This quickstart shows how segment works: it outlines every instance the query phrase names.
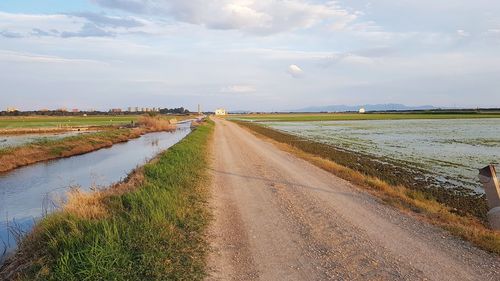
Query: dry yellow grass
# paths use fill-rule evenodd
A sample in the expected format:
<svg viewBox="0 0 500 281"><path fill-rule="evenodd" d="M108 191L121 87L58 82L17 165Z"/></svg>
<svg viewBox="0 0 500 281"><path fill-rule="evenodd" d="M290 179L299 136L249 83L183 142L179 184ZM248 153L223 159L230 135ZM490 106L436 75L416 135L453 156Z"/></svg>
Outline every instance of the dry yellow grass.
<svg viewBox="0 0 500 281"><path fill-rule="evenodd" d="M168 120L164 119L159 116L149 116L145 115L138 118L138 124L150 130L156 131L160 131L171 130L175 129L176 127L177 120L175 119Z"/></svg>
<svg viewBox="0 0 500 281"><path fill-rule="evenodd" d="M482 248L493 253L500 254L500 232L491 230L475 217L469 216L461 216L454 213L452 209L432 199L428 199L426 195L421 192L409 189L403 186L394 186L374 177L367 176L359 172L338 164L334 162L303 151L290 145L279 142L257 133L246 127L242 127L260 138L272 143L277 147L282 150L292 154L317 166L341 178L351 182L357 187L362 189L379 198L384 202L418 218L445 229L457 236L469 241Z"/></svg>
<svg viewBox="0 0 500 281"><path fill-rule="evenodd" d="M106 217L109 213L104 201L104 200L110 196L117 196L136 189L144 183L144 170L141 168L137 168L128 175L126 179L121 182L115 184L108 188L101 190L97 190L93 192L85 192L76 187L71 190L67 195L67 199L63 207L63 211L85 219L100 219ZM154 158L148 163L155 163L158 158Z"/></svg>
<svg viewBox="0 0 500 281"><path fill-rule="evenodd" d="M98 191L90 193L83 192L79 189L75 188L68 193L67 202L64 206L63 211L71 213L79 217L86 219L97 219L105 217L108 213L102 201L104 196L104 192Z"/></svg>

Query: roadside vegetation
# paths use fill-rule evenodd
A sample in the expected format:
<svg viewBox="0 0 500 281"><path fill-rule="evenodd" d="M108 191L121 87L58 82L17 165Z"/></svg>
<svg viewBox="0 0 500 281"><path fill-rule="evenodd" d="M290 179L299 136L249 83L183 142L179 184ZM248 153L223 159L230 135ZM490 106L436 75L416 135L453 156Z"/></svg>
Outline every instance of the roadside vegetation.
<svg viewBox="0 0 500 281"><path fill-rule="evenodd" d="M70 194L68 202L62 210L48 216L39 222L31 234L22 241L18 253L8 261L0 272L0 279L29 280L201 280L204 276L205 257L208 247L204 238L204 232L210 217L207 207L208 153L208 144L214 125L210 120L199 126L183 140L170 148L148 164L132 173L127 180L108 189L91 193L82 193L76 190Z"/></svg>
<svg viewBox="0 0 500 281"><path fill-rule="evenodd" d="M291 153L368 191L388 204L419 217L473 243L478 246L493 253L500 254L500 233L488 228L484 219L487 209L484 197L469 197L465 195L455 194L449 190L426 189L404 185L406 177L380 168L376 166L377 161L371 162L365 158L339 150L332 146L316 142L288 134L260 125L250 122L234 121L240 125L250 130L255 134L271 141L281 149Z"/></svg>
<svg viewBox="0 0 500 281"><path fill-rule="evenodd" d="M418 119L450 119L495 118L500 118L500 113L367 113L363 114L355 113L310 113L306 114L300 113L295 114L290 112L289 114L261 114L231 115L230 118L244 120L267 121L281 122L292 121L338 121L361 120L395 120Z"/></svg>
<svg viewBox="0 0 500 281"><path fill-rule="evenodd" d="M77 155L86 153L103 148L112 146L114 144L127 141L140 136L145 133L159 131L171 130L175 129L175 125L168 120L159 116L141 116L137 121L138 127L108 129L100 132L84 134L64 138L55 140L42 140L16 147L0 149L0 172L5 172L23 166L38 162Z"/></svg>

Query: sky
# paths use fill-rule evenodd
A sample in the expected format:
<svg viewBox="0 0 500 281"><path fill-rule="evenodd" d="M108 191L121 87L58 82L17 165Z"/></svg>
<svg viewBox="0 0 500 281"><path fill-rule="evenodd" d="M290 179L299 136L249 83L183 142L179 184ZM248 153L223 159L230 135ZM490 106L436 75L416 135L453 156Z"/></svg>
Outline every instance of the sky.
<svg viewBox="0 0 500 281"><path fill-rule="evenodd" d="M272 111L289 110L311 106L394 103L458 107L500 107L500 1L484 0L375 0L330 1L308 0L11 0L0 0L0 108L16 107L22 110L49 108L105 109L120 107L185 107L195 111L200 103L204 111L222 107L233 110Z"/></svg>

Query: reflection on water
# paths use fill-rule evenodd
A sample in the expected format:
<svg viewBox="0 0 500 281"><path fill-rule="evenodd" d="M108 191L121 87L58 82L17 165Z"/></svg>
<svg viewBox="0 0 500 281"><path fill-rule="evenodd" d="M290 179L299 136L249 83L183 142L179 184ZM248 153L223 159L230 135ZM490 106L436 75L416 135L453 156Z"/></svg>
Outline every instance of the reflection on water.
<svg viewBox="0 0 500 281"><path fill-rule="evenodd" d="M40 140L52 140L59 139L71 136L75 136L81 134L92 133L96 131L70 131L72 132L54 133L33 134L11 135L0 135L0 149L4 148L17 146L33 142Z"/></svg>
<svg viewBox="0 0 500 281"><path fill-rule="evenodd" d="M61 202L64 195L71 186L79 186L84 190L88 190L93 187L99 187L108 186L124 178L132 170L182 139L190 132L189 124L181 125L177 131L169 132L151 133L125 143L117 144L109 148L74 157L40 163L20 168L4 174L0 174L0 242L0 256L7 247L10 251L16 247L15 236L30 230L35 220L39 218L46 212L50 212L57 208L57 202Z"/></svg>

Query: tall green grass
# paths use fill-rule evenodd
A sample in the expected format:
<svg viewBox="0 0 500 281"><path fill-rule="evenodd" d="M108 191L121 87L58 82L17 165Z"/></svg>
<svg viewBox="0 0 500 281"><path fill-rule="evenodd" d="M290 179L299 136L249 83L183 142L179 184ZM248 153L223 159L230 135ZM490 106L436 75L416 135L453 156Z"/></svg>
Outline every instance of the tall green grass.
<svg viewBox="0 0 500 281"><path fill-rule="evenodd" d="M103 202L109 214L101 219L84 219L68 212L59 212L48 216L39 223L32 235L25 240L17 259L22 261L28 267L17 274L20 280L200 280L205 276L204 269L207 246L203 234L209 218L206 206L207 191L205 185L207 178L207 142L214 125L210 122L199 127L186 138L163 153L156 162L144 166L144 182L132 191L118 195L111 195L104 198Z"/></svg>

